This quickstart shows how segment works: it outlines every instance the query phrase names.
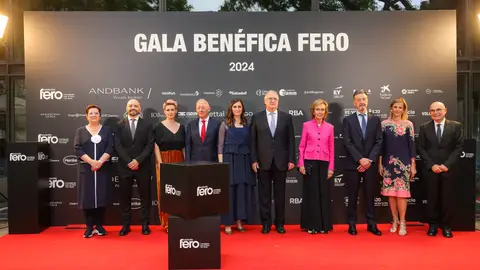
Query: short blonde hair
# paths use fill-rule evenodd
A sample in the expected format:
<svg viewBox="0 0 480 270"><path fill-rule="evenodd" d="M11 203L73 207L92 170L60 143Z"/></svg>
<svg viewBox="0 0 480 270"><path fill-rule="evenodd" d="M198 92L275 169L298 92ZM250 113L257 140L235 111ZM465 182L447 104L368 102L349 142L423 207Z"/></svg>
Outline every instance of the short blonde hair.
<svg viewBox="0 0 480 270"><path fill-rule="evenodd" d="M325 100L321 99L318 99L314 101L313 102L310 106L310 114L312 119L316 118L315 117L315 108L320 105L325 105L325 113L323 119L324 121L327 118L328 114L328 104Z"/></svg>
<svg viewBox="0 0 480 270"><path fill-rule="evenodd" d="M393 115L392 110L394 104L398 103L402 103L404 107L404 112L402 114L401 119L403 120L407 120L408 118L408 106L405 99L403 98L398 98L394 100L393 100L390 105L390 118L393 119Z"/></svg>
<svg viewBox="0 0 480 270"><path fill-rule="evenodd" d="M174 109L178 109L178 104L175 100L171 99L166 100L163 104L163 110L165 110L168 105L172 105L176 108Z"/></svg>

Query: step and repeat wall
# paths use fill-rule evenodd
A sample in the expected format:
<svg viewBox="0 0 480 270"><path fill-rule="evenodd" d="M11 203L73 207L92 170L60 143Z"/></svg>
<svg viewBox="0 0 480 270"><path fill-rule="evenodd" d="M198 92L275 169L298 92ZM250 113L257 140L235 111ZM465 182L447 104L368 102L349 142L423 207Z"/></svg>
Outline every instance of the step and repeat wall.
<svg viewBox="0 0 480 270"><path fill-rule="evenodd" d="M346 157L342 139L342 119L356 110L351 102L354 89L365 89L369 95L369 112L384 119L388 117L390 101L401 96L408 102L408 114L418 133L419 125L430 120L428 105L435 101L443 101L448 109L448 117L456 120L456 20L454 11L429 12L333 12L238 13L52 12L25 12L25 37L28 137L29 141L51 142L51 151L49 158L53 169L50 181L52 218L55 225L83 223L83 213L77 208L76 171L77 160L73 153L73 139L77 128L86 124L85 109L90 103L101 106L104 125L111 125L123 118L127 101L134 98L141 102L144 119L156 123L164 119L162 103L171 97L179 102L178 122L185 123L196 118L195 103L199 98L207 99L212 107L211 116L220 119L225 117L228 104L233 99L240 98L244 100L248 119L255 113L264 109L264 96L267 90L277 90L280 97L280 108L293 116L297 145L300 139L302 123L309 119L309 104L319 97L329 102L329 122L335 126L335 174L331 181L334 223L346 223L347 203L342 165ZM299 224L302 176L295 170L288 173L286 198L287 223ZM421 176L412 180L413 197L409 201L409 220L420 220L425 199L421 187ZM108 213L108 224L120 224L120 216L118 195L119 177L114 173L112 180L112 203ZM380 221L390 221L387 199L379 195L374 199ZM158 224L155 180L152 184L153 202L152 220ZM132 206L135 212L141 206L137 195L133 197ZM361 196L359 211L364 212Z"/></svg>

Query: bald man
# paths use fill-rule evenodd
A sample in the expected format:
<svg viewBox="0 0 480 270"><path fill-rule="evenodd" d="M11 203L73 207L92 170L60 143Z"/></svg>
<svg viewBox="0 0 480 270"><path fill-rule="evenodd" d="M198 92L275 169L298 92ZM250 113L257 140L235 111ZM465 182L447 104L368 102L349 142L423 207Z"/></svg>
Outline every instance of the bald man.
<svg viewBox="0 0 480 270"><path fill-rule="evenodd" d="M439 102L435 102L430 105L429 110L432 120L420 126L420 133L417 142L419 152L424 164L423 170L421 176L426 183L427 191L427 215L429 226L427 235L432 236L436 236L438 228L443 229L443 236L449 238L453 237L450 226L452 219L454 200L455 181L461 180L456 178L457 165L463 146L463 134L461 124L458 122L446 119L447 109L443 103Z"/></svg>
<svg viewBox="0 0 480 270"><path fill-rule="evenodd" d="M198 118L188 123L186 129L186 136L185 159L186 162L195 161L205 161L218 162L217 145L220 122L210 117L209 114L211 109L209 103L204 99L199 99L196 104L196 110Z"/></svg>
<svg viewBox="0 0 480 270"><path fill-rule="evenodd" d="M131 216L131 207L132 189L134 178L136 181L140 197L141 205L140 219L142 226L142 234L146 235L150 234L150 230L149 226L150 220L151 196L151 180L153 163L152 156L154 145L153 126L140 118L141 110L141 106L138 100L133 99L128 101L126 108L126 117L118 123L117 130L114 137L115 145L115 149L119 157L119 163L118 161L120 181L120 203L122 214L122 228L120 232L120 236L125 236L130 232Z"/></svg>

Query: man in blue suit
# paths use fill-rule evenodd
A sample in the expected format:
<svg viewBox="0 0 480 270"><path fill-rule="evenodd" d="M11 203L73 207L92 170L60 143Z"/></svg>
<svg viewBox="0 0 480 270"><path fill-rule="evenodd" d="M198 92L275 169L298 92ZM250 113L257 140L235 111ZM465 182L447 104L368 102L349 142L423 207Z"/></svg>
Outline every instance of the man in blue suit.
<svg viewBox="0 0 480 270"><path fill-rule="evenodd" d="M349 226L348 233L355 236L357 233L356 225L357 221L357 201L360 184L360 180L363 179L365 198L366 217L368 226L367 230L375 235L381 236L381 231L378 230L374 215L374 199L376 192L376 187L379 186L378 161L381 150L383 137L381 126L381 121L379 117L368 114L368 96L364 90L357 90L353 95L353 103L357 111L343 119L343 139L347 154L344 173L348 198L348 222Z"/></svg>
<svg viewBox="0 0 480 270"><path fill-rule="evenodd" d="M198 117L197 119L193 120L187 124L186 134L185 162L204 161L218 162L218 158L217 145L220 122L215 119L209 117L210 109L209 103L204 99L199 99L196 104L196 110Z"/></svg>

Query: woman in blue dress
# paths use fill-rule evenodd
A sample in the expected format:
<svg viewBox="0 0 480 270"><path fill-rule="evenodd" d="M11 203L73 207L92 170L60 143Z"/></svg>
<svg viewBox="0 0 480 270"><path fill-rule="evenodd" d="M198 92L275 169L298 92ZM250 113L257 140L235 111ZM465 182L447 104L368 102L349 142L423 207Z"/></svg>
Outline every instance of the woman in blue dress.
<svg viewBox="0 0 480 270"><path fill-rule="evenodd" d="M407 199L411 197L410 188L410 181L416 173L416 166L415 162L416 152L414 142L414 133L413 124L407 118L408 107L406 101L402 98L397 98L390 105L390 117L382 122L383 140L383 149L379 164L379 172L383 177L383 182L381 190L381 194L388 197L393 220L392 226L389 232L396 233L399 226L398 234L402 236L407 234L405 219L407 207Z"/></svg>
<svg viewBox="0 0 480 270"><path fill-rule="evenodd" d="M245 115L245 111L243 101L239 99L233 99L229 105L227 113L226 119L221 125L219 130L218 145L218 156L219 162L224 162L229 163L230 183L230 203L229 212L221 216L221 221L225 228L225 233L232 234L231 226L236 224L236 229L244 233L243 222L250 223L254 209L254 201L255 177L252 169L250 165L249 133L249 127Z"/></svg>
<svg viewBox="0 0 480 270"><path fill-rule="evenodd" d="M78 207L83 210L87 227L84 233L84 238L89 238L96 234L100 236L107 235L107 233L103 226L105 210L108 201L109 187L111 180L110 169L106 163L109 159L113 151L113 134L109 127L101 125L101 109L95 105L89 105L86 109L86 116L88 124L77 129L74 141L74 146L75 154L79 160L77 167L77 185Z"/></svg>

